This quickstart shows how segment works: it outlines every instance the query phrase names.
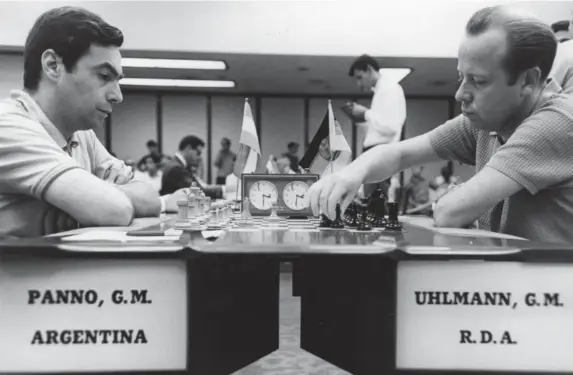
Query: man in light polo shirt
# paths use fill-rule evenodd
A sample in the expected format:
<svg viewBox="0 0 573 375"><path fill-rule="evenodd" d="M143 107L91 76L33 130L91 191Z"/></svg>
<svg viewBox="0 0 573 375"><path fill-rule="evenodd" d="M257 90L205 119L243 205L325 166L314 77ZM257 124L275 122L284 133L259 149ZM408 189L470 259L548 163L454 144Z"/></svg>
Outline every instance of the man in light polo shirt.
<svg viewBox="0 0 573 375"><path fill-rule="evenodd" d="M445 227L466 227L478 220L479 228L518 236L534 240L573 243L573 162L573 100L560 92L560 87L552 80L547 78L556 53L557 41L549 26L537 19L506 7L499 6L485 8L475 13L466 25L466 32L458 51L458 69L461 82L455 98L462 103L463 114L423 135L391 145L378 146L362 155L340 172L321 180L310 188L310 201L315 214L321 210L334 219L336 202L341 202L344 210L363 182L382 180L404 169L444 159L475 165L476 173L474 177L450 191L437 202L434 212L435 225Z"/></svg>
<svg viewBox="0 0 573 375"><path fill-rule="evenodd" d="M44 235L75 227L79 224L86 226L127 226L134 217L158 216L161 206L159 196L149 184L132 181L132 170L109 154L96 137L92 129L102 125L115 104L121 103L122 97L118 81L122 76L121 57L119 49L123 42L123 36L120 30L106 23L97 15L79 8L65 7L47 11L37 19L27 38L24 51L24 90L14 90L8 99L0 104L0 236L30 237Z"/></svg>

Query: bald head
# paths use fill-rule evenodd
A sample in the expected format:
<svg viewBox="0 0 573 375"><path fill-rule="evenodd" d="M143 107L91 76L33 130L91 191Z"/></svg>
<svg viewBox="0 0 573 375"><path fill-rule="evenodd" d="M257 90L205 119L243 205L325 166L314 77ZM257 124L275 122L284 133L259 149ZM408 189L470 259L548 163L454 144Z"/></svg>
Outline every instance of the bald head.
<svg viewBox="0 0 573 375"><path fill-rule="evenodd" d="M484 8L476 12L467 23L466 28L467 35L477 36L493 29L497 29L504 32L506 37L506 49L503 64L509 76L509 83L513 84L521 73L532 68L539 68L543 82L547 77L553 64L557 47L557 40L549 25L543 22L534 16L520 9L506 6L497 6Z"/></svg>

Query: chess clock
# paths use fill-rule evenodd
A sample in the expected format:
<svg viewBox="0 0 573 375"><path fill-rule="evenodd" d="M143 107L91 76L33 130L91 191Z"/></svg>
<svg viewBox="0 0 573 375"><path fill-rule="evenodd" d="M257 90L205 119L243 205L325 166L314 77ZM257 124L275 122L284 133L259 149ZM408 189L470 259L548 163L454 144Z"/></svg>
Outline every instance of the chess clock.
<svg viewBox="0 0 573 375"><path fill-rule="evenodd" d="M270 215L273 202L277 203L277 215L290 217L295 216L307 217L313 215L309 202L309 198L307 194L308 190L312 184L318 181L319 176L315 174L242 174L242 200L248 197L250 204L249 206L251 215L256 216L265 216Z"/></svg>

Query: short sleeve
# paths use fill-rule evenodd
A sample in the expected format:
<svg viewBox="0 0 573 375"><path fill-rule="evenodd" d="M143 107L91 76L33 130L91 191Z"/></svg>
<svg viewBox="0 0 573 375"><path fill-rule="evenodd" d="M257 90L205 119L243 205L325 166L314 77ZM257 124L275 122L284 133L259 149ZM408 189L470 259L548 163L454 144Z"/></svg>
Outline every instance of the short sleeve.
<svg viewBox="0 0 573 375"><path fill-rule="evenodd" d="M454 160L465 164L472 165L476 165L476 148L478 135L478 131L463 115L459 115L434 129L428 133L431 144L437 155L446 160Z"/></svg>
<svg viewBox="0 0 573 375"><path fill-rule="evenodd" d="M66 171L81 167L54 142L40 125L32 120L19 114L12 114L0 116L0 177L0 189L4 191L28 195L43 200L44 193L53 181Z"/></svg>
<svg viewBox="0 0 573 375"><path fill-rule="evenodd" d="M573 179L573 117L562 109L554 107L548 107L539 111L522 123L503 146L501 146L491 158L487 165L510 177L525 188L532 194L551 186Z"/></svg>

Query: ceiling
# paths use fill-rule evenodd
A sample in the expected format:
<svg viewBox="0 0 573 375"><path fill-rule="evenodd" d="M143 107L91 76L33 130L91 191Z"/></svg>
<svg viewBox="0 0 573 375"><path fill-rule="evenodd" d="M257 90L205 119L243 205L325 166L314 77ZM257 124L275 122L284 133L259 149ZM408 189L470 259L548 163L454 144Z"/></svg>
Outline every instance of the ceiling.
<svg viewBox="0 0 573 375"><path fill-rule="evenodd" d="M283 95L344 95L359 96L363 95L352 78L348 76L348 70L355 57L341 56L308 56L233 54L159 53L126 51L123 55L127 57L150 57L224 60L229 68L225 71L201 71L193 70L125 68L124 72L127 77L150 78L200 79L232 80L236 82L236 87L231 89L179 89L187 91L238 93L258 93ZM383 68L408 67L412 69L412 73L401 82L406 94L410 96L451 96L455 93L457 76L456 59L444 58L377 58Z"/></svg>
<svg viewBox="0 0 573 375"><path fill-rule="evenodd" d="M408 96L451 96L455 93L457 76L455 55L467 19L478 9L488 5L510 3L526 10L548 23L572 17L573 1L399 0L389 5L381 1L266 1L87 1L66 3L61 1L0 1L0 51L21 51L28 31L39 14L54 7L71 4L92 10L123 31L125 36L123 54L127 57L183 58L190 59L220 59L227 62L228 69L224 71L125 69L126 76L136 78L222 79L235 81L237 86L232 89L173 89L178 91L247 94L358 96L362 94L347 73L354 58L365 52L377 58L383 68L412 68L412 73L401 82ZM141 90L158 90L152 87Z"/></svg>

